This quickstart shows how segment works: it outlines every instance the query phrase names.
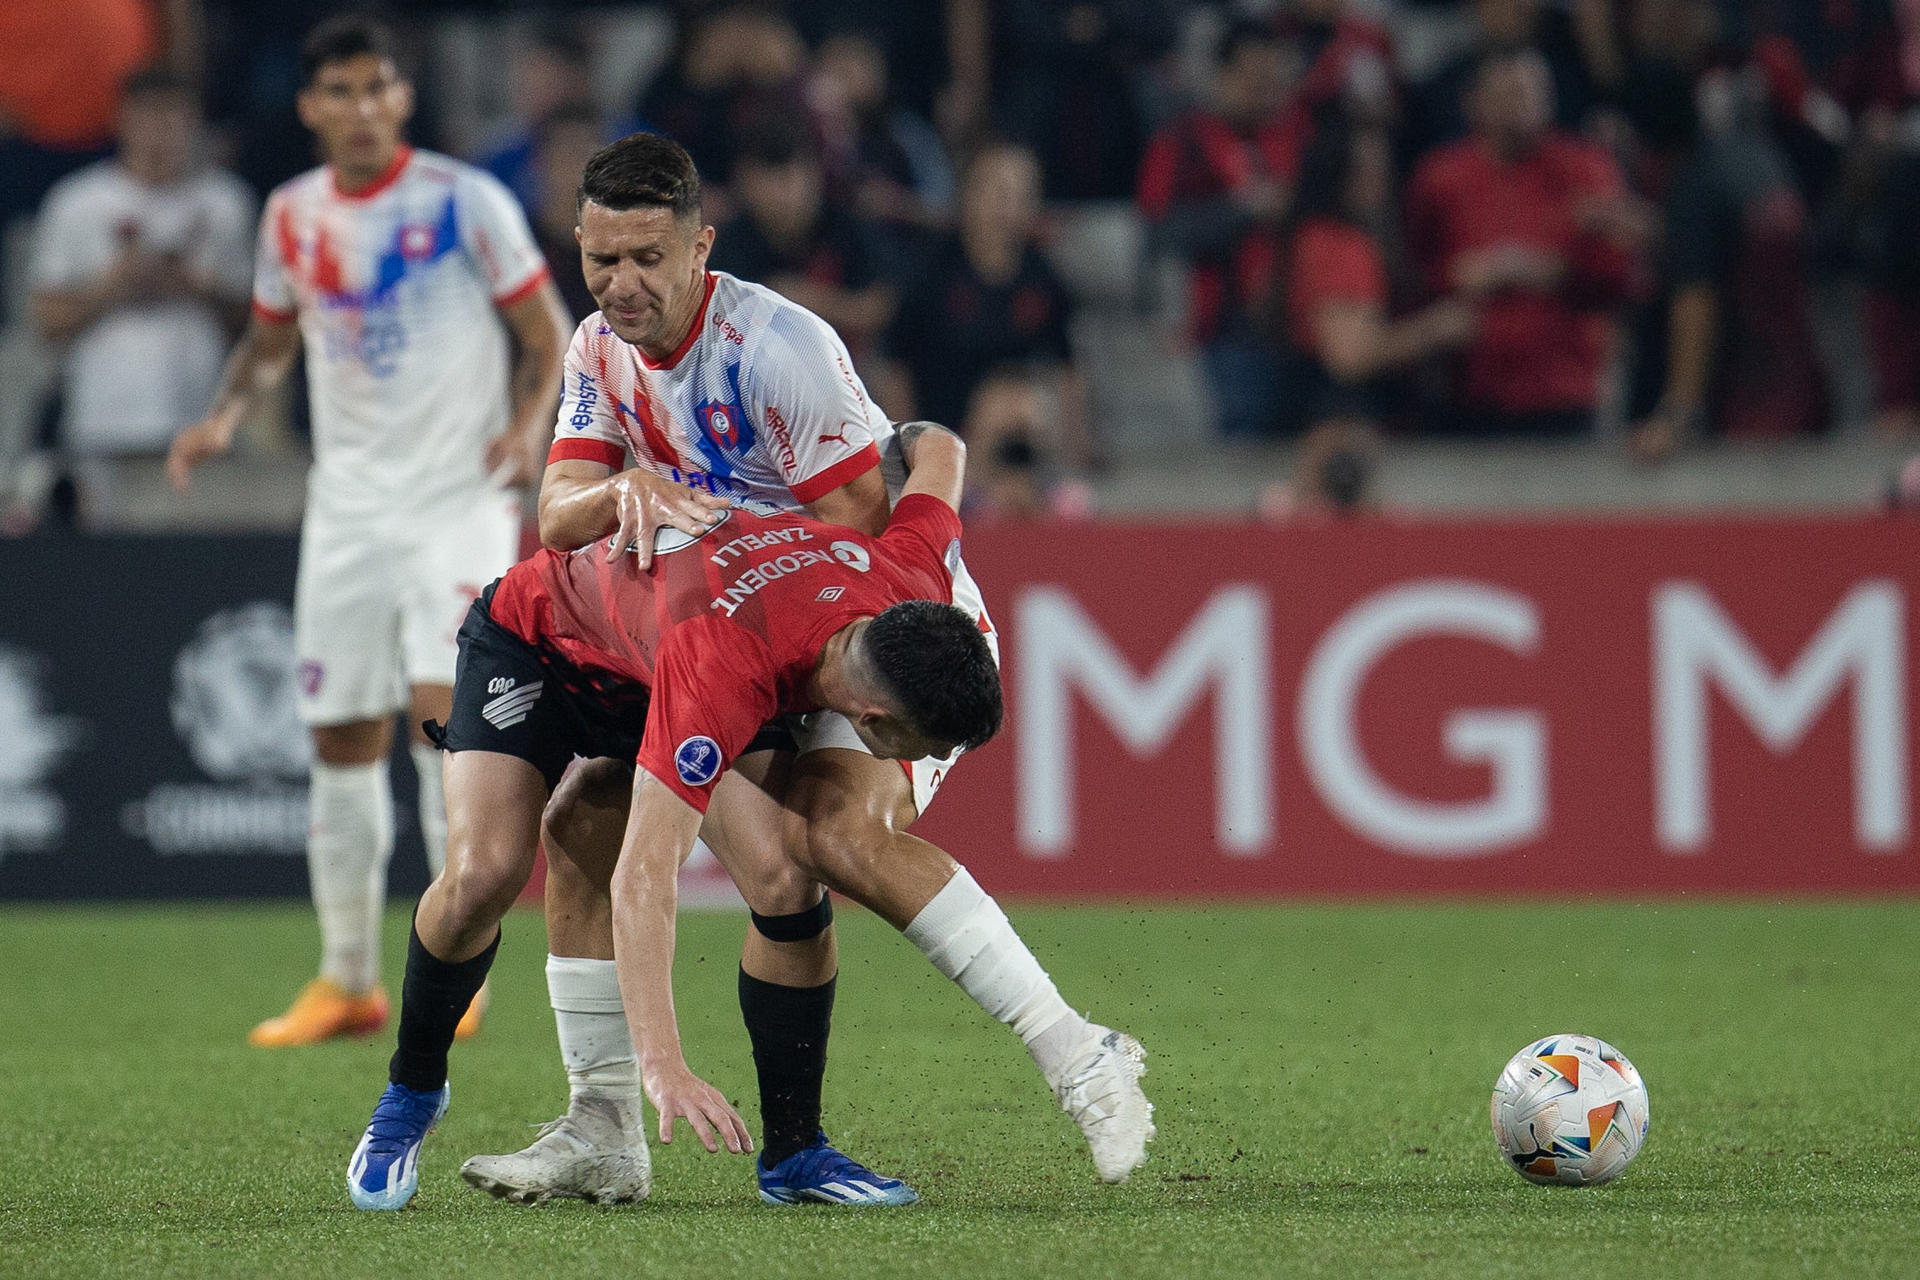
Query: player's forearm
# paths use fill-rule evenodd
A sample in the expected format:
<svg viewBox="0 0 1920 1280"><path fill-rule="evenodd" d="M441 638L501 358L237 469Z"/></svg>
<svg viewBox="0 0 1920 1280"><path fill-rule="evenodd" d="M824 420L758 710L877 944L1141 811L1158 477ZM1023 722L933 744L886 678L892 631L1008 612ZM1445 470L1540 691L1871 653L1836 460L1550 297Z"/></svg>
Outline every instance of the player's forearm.
<svg viewBox="0 0 1920 1280"><path fill-rule="evenodd" d="M543 482L538 502L538 519L542 546L555 551L572 551L613 533L618 526L618 510L614 475L593 481L554 476L550 474Z"/></svg>
<svg viewBox="0 0 1920 1280"><path fill-rule="evenodd" d="M551 285L545 285L530 299L509 310L509 322L516 338L514 359L510 377L513 430L527 436L547 436L551 433L563 378L563 360L567 338L566 315Z"/></svg>
<svg viewBox="0 0 1920 1280"><path fill-rule="evenodd" d="M290 370L297 346L297 331L292 324L267 325L256 320L248 324L226 365L209 414L236 423L245 419L261 398L279 386Z"/></svg>
<svg viewBox="0 0 1920 1280"><path fill-rule="evenodd" d="M672 965L676 941L677 875L680 863L692 847L701 816L644 771L640 769L622 851L611 883L616 969L635 1051L643 1072L684 1062L672 992Z"/></svg>

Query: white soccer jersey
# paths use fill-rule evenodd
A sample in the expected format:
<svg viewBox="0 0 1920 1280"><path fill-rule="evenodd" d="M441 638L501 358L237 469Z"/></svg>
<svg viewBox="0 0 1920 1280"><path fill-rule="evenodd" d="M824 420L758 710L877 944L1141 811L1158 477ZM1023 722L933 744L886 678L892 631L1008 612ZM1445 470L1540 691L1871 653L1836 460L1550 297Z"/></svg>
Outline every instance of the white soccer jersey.
<svg viewBox="0 0 1920 1280"><path fill-rule="evenodd" d="M363 191L344 195L325 165L290 180L272 192L262 218L253 297L256 313L272 321L299 320L304 340L316 455L309 483L309 509L344 520L408 523L450 505L478 500L488 485L482 461L486 442L509 427L509 342L495 309L527 297L548 274L523 214L506 188L484 172L441 155L402 147L388 171Z"/></svg>
<svg viewBox="0 0 1920 1280"><path fill-rule="evenodd" d="M556 436L548 459L589 458L619 471L629 450L638 464L665 476L734 499L756 499L790 511L810 503L878 464L894 433L890 422L865 392L843 343L823 320L773 291L722 272L708 272L702 306L681 349L659 364L621 340L596 312L579 325L568 352Z"/></svg>

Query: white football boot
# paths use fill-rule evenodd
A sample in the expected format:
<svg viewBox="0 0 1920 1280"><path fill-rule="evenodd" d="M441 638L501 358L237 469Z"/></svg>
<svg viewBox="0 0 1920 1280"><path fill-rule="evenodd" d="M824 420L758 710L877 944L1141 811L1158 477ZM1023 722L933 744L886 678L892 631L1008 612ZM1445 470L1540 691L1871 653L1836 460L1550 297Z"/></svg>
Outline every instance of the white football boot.
<svg viewBox="0 0 1920 1280"><path fill-rule="evenodd" d="M573 1097L567 1113L544 1126L533 1144L514 1154L473 1156L461 1166L461 1176L471 1185L499 1198L530 1206L554 1198L577 1198L605 1205L637 1203L647 1198L651 1185L651 1164L640 1101L587 1093Z"/></svg>
<svg viewBox="0 0 1920 1280"><path fill-rule="evenodd" d="M1146 1144L1154 1138L1153 1107L1138 1083L1145 1070L1145 1050L1135 1037L1089 1022L1084 1043L1054 1089L1061 1108L1075 1120L1089 1144L1099 1178L1108 1184L1122 1183L1147 1160Z"/></svg>

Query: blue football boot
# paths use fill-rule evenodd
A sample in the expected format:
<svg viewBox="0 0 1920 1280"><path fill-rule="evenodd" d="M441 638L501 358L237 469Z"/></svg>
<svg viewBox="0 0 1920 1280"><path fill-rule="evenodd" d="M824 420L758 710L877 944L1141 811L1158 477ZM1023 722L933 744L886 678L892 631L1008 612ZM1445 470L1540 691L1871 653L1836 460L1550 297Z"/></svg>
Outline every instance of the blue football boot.
<svg viewBox="0 0 1920 1280"><path fill-rule="evenodd" d="M759 1193L765 1204L792 1205L810 1201L838 1205L909 1205L919 1202L918 1194L899 1180L877 1174L830 1146L823 1132L819 1132L811 1144L771 1168L758 1167Z"/></svg>
<svg viewBox="0 0 1920 1280"><path fill-rule="evenodd" d="M433 1092L416 1091L391 1082L382 1094L367 1129L353 1153L346 1176L352 1203L360 1210L399 1210L414 1196L418 1183L418 1158L423 1141L447 1111L450 1099L450 1085Z"/></svg>

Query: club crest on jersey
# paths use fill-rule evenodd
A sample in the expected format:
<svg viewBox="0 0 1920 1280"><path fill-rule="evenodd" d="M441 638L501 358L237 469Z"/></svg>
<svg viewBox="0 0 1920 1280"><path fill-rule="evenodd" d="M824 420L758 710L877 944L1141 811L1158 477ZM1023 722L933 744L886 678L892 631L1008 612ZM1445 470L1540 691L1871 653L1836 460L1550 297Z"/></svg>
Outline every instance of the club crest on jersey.
<svg viewBox="0 0 1920 1280"><path fill-rule="evenodd" d="M434 226L423 224L411 224L403 227L400 232L399 245L402 256L409 261L424 261L432 256L436 247L436 235Z"/></svg>
<svg viewBox="0 0 1920 1280"><path fill-rule="evenodd" d="M683 784L694 787L707 785L718 775L721 758L719 747L713 739L704 735L696 735L683 740L675 750L674 759L676 771Z"/></svg>

